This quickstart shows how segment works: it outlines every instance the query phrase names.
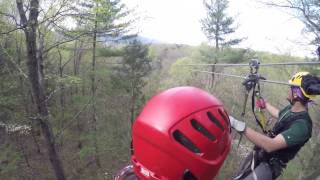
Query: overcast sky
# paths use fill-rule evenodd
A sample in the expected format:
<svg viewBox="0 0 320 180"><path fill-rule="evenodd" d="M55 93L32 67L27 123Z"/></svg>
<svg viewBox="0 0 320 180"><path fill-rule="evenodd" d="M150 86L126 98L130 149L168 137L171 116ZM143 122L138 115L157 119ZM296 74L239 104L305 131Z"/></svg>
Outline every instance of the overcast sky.
<svg viewBox="0 0 320 180"><path fill-rule="evenodd" d="M282 54L286 53L301 56L313 56L315 46L307 46L308 42L310 41L302 31L304 26L301 22L297 20L282 10L272 8L268 8L259 3L254 0L230 0L228 12L233 17L234 17L239 27L236 33L237 37L247 37L247 40L238 45L243 48L248 48ZM201 29L200 19L205 17L205 11L201 0L122 0L130 8L134 8L136 13L142 17L137 26L142 36L163 42L194 45L198 45L207 41Z"/></svg>

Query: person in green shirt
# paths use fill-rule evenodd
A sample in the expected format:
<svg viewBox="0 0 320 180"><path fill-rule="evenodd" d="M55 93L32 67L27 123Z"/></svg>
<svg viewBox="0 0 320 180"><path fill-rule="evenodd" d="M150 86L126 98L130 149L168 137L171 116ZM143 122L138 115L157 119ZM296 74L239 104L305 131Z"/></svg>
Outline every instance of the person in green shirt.
<svg viewBox="0 0 320 180"><path fill-rule="evenodd" d="M230 116L230 121L232 128L245 136L250 141L255 144L255 151L251 157L254 159L255 164L251 171L241 172L233 179L242 179L249 180L253 179L264 180L268 180L275 179L281 175L282 171L290 160L293 159L298 152L310 138L312 134L312 122L308 112L308 105L315 97L315 96L320 94L320 79L308 72L299 72L292 77L289 81L290 85L287 98L290 104L282 110L279 110L267 102L265 102L263 98L257 100L256 106L260 108L265 109L277 120L270 134L268 135L262 134L246 126L244 122L238 120Z"/></svg>

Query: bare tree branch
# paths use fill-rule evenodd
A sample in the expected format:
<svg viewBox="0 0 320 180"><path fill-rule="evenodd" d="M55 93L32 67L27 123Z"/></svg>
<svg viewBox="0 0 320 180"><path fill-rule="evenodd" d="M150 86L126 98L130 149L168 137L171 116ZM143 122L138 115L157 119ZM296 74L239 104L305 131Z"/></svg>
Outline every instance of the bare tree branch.
<svg viewBox="0 0 320 180"><path fill-rule="evenodd" d="M79 39L79 38L84 36L88 34L87 32L80 34L70 39L63 41L58 42L54 44L45 50L44 51L43 53L45 53L43 54L47 53L54 48L55 48L63 44L74 41L75 40Z"/></svg>
<svg viewBox="0 0 320 180"><path fill-rule="evenodd" d="M91 105L93 100L93 98L91 98L82 108L80 111L75 114L71 120L69 120L69 122L56 134L55 139L57 139L63 135L64 131L68 128L69 128L70 124L71 126L73 122L74 124L74 120L76 120L83 111L87 109L87 107Z"/></svg>
<svg viewBox="0 0 320 180"><path fill-rule="evenodd" d="M16 28L15 28L5 32L0 32L1 35L9 34L18 30L24 29L24 27L18 27Z"/></svg>
<svg viewBox="0 0 320 180"><path fill-rule="evenodd" d="M259 1L265 5L273 7L286 9L293 10L295 10L291 14L295 17L301 21L306 25L306 29L310 32L314 34L316 38L314 42L318 43L320 34L320 20L319 18L320 14L318 9L320 8L320 3L316 1L311 1L301 0L303 1L286 0L285 2L265 1Z"/></svg>
<svg viewBox="0 0 320 180"><path fill-rule="evenodd" d="M2 15L11 19L15 22L15 26L17 27L10 30L4 32L0 32L1 35L9 34L16 31L24 28L26 26L22 26L20 25L22 24L18 23L17 19L14 15L0 11L0 15Z"/></svg>
<svg viewBox="0 0 320 180"><path fill-rule="evenodd" d="M14 61L12 56L8 53L6 49L1 46L0 46L3 51L8 58L4 58L9 61L10 61L10 63L14 65L14 66L18 71L20 74L21 75L26 79L28 79L28 77L24 71L20 68L18 64L14 63L16 62Z"/></svg>
<svg viewBox="0 0 320 180"><path fill-rule="evenodd" d="M0 15L2 15L11 19L15 22L16 25L20 24L18 23L16 17L14 15L6 13L0 11Z"/></svg>

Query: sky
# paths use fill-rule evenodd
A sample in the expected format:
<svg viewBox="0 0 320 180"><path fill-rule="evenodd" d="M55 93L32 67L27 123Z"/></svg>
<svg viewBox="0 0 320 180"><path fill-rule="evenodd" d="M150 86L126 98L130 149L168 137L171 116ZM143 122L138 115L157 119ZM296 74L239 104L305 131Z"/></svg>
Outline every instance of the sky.
<svg viewBox="0 0 320 180"><path fill-rule="evenodd" d="M243 37L248 38L237 47L239 47L281 54L289 54L299 56L314 56L315 46L307 46L311 38L303 32L304 24L283 10L264 6L256 0L229 0L228 14L235 19L235 21L239 26L234 35L236 37ZM135 26L142 36L161 42L194 45L199 45L204 42L208 42L201 29L201 25L200 20L207 15L201 0L122 0L128 7L134 9L136 14L141 17L140 21Z"/></svg>

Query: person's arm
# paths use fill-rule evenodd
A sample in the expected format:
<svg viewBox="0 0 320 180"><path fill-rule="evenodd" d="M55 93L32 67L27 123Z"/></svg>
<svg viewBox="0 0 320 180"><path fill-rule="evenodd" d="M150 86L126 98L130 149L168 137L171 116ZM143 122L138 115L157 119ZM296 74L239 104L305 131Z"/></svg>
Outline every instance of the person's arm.
<svg viewBox="0 0 320 180"><path fill-rule="evenodd" d="M246 126L246 123L242 121L240 121L231 116L229 116L231 127L237 131L238 132L246 136L248 140L249 140L256 145L264 149L265 151L270 152L271 152L287 147L287 144L285 139L283 135L281 134L280 134L273 138L271 138L265 135L255 131L252 129Z"/></svg>
<svg viewBox="0 0 320 180"><path fill-rule="evenodd" d="M279 116L279 112L280 112L278 108L277 110L277 108L273 106L269 103L264 100L264 98L260 97L258 99L257 97L256 103L256 107L262 109L266 109L273 117L277 119Z"/></svg>
<svg viewBox="0 0 320 180"><path fill-rule="evenodd" d="M267 152L272 152L277 150L282 149L287 147L287 143L286 143L285 139L282 134L278 134L276 137L272 138L255 131L252 129L248 127L247 126L245 130L243 133L247 138L249 140L256 145L260 147L266 151Z"/></svg>
<svg viewBox="0 0 320 180"><path fill-rule="evenodd" d="M265 109L275 118L279 118L279 111L280 113L279 109L278 109L270 104L271 103L266 102L265 105L266 103L266 108Z"/></svg>

